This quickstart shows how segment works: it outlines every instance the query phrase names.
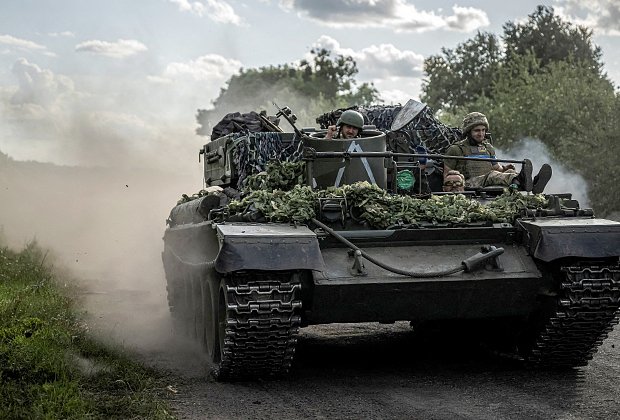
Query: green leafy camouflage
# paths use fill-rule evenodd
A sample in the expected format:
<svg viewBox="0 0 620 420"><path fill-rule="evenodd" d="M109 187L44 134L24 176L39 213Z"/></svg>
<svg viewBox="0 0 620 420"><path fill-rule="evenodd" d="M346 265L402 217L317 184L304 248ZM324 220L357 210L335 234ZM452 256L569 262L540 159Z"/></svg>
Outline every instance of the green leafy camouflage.
<svg viewBox="0 0 620 420"><path fill-rule="evenodd" d="M259 211L268 221L289 222L303 222L309 220L315 216L314 204L316 199L316 193L308 186L297 185L290 191L275 190L271 191L265 190L255 190L241 200L234 200L229 203L228 208L229 215L241 214L251 211Z"/></svg>
<svg viewBox="0 0 620 420"><path fill-rule="evenodd" d="M177 205L192 201L193 200L200 198L209 194L210 193L203 189L198 192L193 194L190 196L186 194L182 194L182 198L177 201Z"/></svg>
<svg viewBox="0 0 620 420"><path fill-rule="evenodd" d="M245 189L250 191L263 190L291 190L294 186L304 184L305 176L305 162L271 162L267 164L266 171L253 175L247 177L245 181Z"/></svg>
<svg viewBox="0 0 620 420"><path fill-rule="evenodd" d="M272 190L289 190L297 185L301 185L305 183L305 162L301 161L295 162L274 162L267 163L266 171L246 177L245 182L245 191ZM177 205L191 201L213 193L203 189L198 192L191 195L183 194L181 198L177 201Z"/></svg>
<svg viewBox="0 0 620 420"><path fill-rule="evenodd" d="M230 215L241 214L247 211L260 211L267 220L282 222L304 222L316 216L316 207L319 198L329 198L344 197L356 218L372 227L382 229L399 224L415 224L420 223L453 224L479 222L512 222L525 208L544 208L548 200L542 195L523 195L518 192L508 190L502 195L488 204L482 204L461 194L437 195L427 199L420 199L409 196L395 195L367 182L360 182L338 188L332 187L314 192L310 187L297 185L291 191L273 190L255 190L240 201L232 201L227 208Z"/></svg>
<svg viewBox="0 0 620 420"><path fill-rule="evenodd" d="M218 217L223 218L250 213L259 214L268 221L304 223L316 216L319 198L345 198L348 207L356 219L374 228L382 229L401 224L431 223L436 224L455 224L481 222L511 222L526 209L537 209L546 207L547 199L542 195L525 195L507 188L504 194L485 204L461 194L434 195L427 199L421 199L406 195L396 195L367 182L360 182L336 188L332 187L322 190L314 190L304 184L305 162L280 162L268 164L266 171L246 178L245 196L240 200L232 200ZM208 194L204 189L191 197L183 194L182 203Z"/></svg>

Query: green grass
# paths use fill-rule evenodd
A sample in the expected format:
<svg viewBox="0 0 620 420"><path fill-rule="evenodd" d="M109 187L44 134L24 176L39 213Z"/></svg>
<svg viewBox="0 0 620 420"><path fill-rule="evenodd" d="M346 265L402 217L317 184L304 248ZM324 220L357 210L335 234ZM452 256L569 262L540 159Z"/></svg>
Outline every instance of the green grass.
<svg viewBox="0 0 620 420"><path fill-rule="evenodd" d="M102 345L89 336L87 328L79 317L75 298L77 289L61 285L46 262L46 254L34 241L18 253L0 246L0 419L112 419L172 419L165 401L165 382L162 376L134 362L121 351Z"/></svg>

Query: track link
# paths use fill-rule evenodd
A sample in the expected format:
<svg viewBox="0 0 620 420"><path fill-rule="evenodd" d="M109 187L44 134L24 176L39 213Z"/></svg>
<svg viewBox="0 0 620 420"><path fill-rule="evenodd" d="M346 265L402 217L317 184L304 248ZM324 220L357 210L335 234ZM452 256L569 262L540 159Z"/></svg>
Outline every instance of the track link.
<svg viewBox="0 0 620 420"><path fill-rule="evenodd" d="M558 368L585 366L592 357L609 333L618 322L620 317L618 310L620 306L620 266L572 266L561 268L563 277L560 296L555 314L550 317L536 341L527 359L529 363L535 366Z"/></svg>
<svg viewBox="0 0 620 420"><path fill-rule="evenodd" d="M226 320L220 320L220 333L223 337L221 353L222 359L215 374L221 380L253 379L278 376L288 373L293 360L301 318L300 313L302 304L300 299L301 285L298 273L266 272L244 272L226 276L222 287L226 297L225 302Z"/></svg>

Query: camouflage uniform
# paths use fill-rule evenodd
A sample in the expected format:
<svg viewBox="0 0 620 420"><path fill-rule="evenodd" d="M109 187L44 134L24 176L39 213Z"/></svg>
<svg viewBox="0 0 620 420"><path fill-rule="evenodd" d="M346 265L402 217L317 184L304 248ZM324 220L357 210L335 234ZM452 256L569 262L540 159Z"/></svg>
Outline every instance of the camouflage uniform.
<svg viewBox="0 0 620 420"><path fill-rule="evenodd" d="M459 171L465 178L465 186L474 188L490 186L509 186L517 176L517 172L512 169L508 169L503 172L498 171L493 168L497 163L495 160L496 156L494 147L488 141L477 142L471 135L471 130L478 126L484 126L488 131L489 127L488 120L484 114L477 112L473 112L466 115L463 121L463 134L467 137L449 147L446 154L450 156L469 157L484 158L489 160L460 160L446 159L445 164L449 169Z"/></svg>
<svg viewBox="0 0 620 420"><path fill-rule="evenodd" d="M459 171L466 178L465 186L473 188L491 186L509 186L518 174L515 170L511 169L501 172L493 169L493 165L496 164L495 158L496 156L494 147L490 143L485 141L479 144L472 139L467 138L450 146L445 155L463 157L470 157L489 158L489 161L459 160L446 159L445 164L451 169Z"/></svg>

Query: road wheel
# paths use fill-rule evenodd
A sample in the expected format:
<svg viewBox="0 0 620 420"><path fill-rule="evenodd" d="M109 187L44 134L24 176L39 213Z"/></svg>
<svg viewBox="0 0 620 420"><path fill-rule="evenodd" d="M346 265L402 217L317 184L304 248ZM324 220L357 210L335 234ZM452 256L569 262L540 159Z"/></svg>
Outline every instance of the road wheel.
<svg viewBox="0 0 620 420"><path fill-rule="evenodd" d="M201 332L200 336L201 342L211 362L217 363L221 360L219 351L218 324L218 304L219 282L216 286L216 280L210 276L206 276L201 283L201 321Z"/></svg>
<svg viewBox="0 0 620 420"><path fill-rule="evenodd" d="M188 275L188 280L187 284L189 289L188 304L187 308L188 312L188 336L199 341L203 330L202 325L202 310L200 277L194 272L196 271L190 269Z"/></svg>
<svg viewBox="0 0 620 420"><path fill-rule="evenodd" d="M228 296L226 284L223 278L218 288L218 293L217 306L213 309L217 309L217 316L216 320L217 332L216 330L217 338L217 355L213 358L217 357L217 367L215 373L216 377L221 380L226 379L228 373L225 368L224 371L221 369L223 364L226 365L226 363L229 359L225 353L226 348L225 344L226 336L226 332L228 324Z"/></svg>

